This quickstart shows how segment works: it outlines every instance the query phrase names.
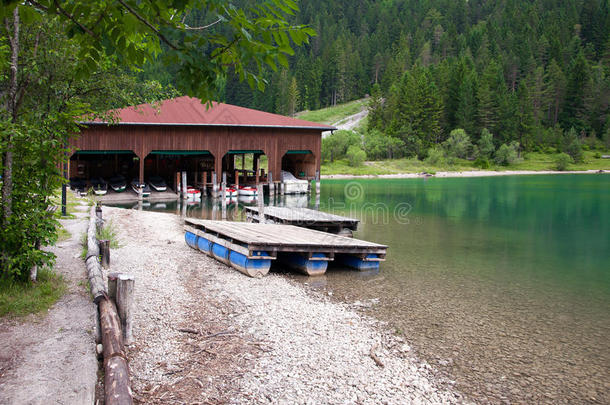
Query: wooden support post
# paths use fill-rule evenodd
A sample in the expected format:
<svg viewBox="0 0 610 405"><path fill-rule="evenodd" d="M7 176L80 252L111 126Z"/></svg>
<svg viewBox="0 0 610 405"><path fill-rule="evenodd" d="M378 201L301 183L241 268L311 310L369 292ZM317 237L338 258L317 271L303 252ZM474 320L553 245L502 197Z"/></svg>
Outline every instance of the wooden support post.
<svg viewBox="0 0 610 405"><path fill-rule="evenodd" d="M187 173L186 171L182 171L181 174L181 193L182 199L186 199L187 197Z"/></svg>
<svg viewBox="0 0 610 405"><path fill-rule="evenodd" d="M263 223L265 222L264 211L264 202L263 185L258 183L257 187L257 191L258 195L257 197L258 211L259 223Z"/></svg>
<svg viewBox="0 0 610 405"><path fill-rule="evenodd" d="M100 250L100 258L101 266L106 269L110 267L110 240L99 240Z"/></svg>
<svg viewBox="0 0 610 405"><path fill-rule="evenodd" d="M268 172L268 179L269 191L270 201L272 201L275 195L275 191L274 186L272 172Z"/></svg>
<svg viewBox="0 0 610 405"><path fill-rule="evenodd" d="M239 189L239 171L237 170L235 170L235 185L236 189Z"/></svg>
<svg viewBox="0 0 610 405"><path fill-rule="evenodd" d="M242 154L242 170L245 170L245 154Z"/></svg>
<svg viewBox="0 0 610 405"><path fill-rule="evenodd" d="M284 196L285 192L285 184L283 182L279 182L278 185L279 191L281 196Z"/></svg>
<svg viewBox="0 0 610 405"><path fill-rule="evenodd" d="M227 174L224 170L222 173L222 183L226 184L227 182Z"/></svg>
<svg viewBox="0 0 610 405"><path fill-rule="evenodd" d="M316 171L316 194L320 194L320 172L318 171Z"/></svg>
<svg viewBox="0 0 610 405"><path fill-rule="evenodd" d="M114 301L116 301L117 280L120 274L121 273L115 272L110 272L107 277L108 281L108 297Z"/></svg>
<svg viewBox="0 0 610 405"><path fill-rule="evenodd" d="M126 345L131 344L133 339L132 326L133 300L134 288L135 280L134 276L127 274L120 274L117 280L116 303L119 316L121 323L121 327L123 340Z"/></svg>
<svg viewBox="0 0 610 405"><path fill-rule="evenodd" d="M142 200L143 196L143 187L142 187L144 183L144 160L143 158L139 158L139 183L140 187L138 189L138 199Z"/></svg>
<svg viewBox="0 0 610 405"><path fill-rule="evenodd" d="M254 155L253 168L253 169L255 173L255 182L257 186L259 183L259 175L260 171L259 167L260 163L260 155L256 154Z"/></svg>
<svg viewBox="0 0 610 405"><path fill-rule="evenodd" d="M222 215L222 219L225 220L226 218L226 212L227 200L226 202L227 195L226 184L224 181L221 186L221 195Z"/></svg>
<svg viewBox="0 0 610 405"><path fill-rule="evenodd" d="M215 171L212 171L212 197L216 198L218 194L217 183L217 176Z"/></svg>

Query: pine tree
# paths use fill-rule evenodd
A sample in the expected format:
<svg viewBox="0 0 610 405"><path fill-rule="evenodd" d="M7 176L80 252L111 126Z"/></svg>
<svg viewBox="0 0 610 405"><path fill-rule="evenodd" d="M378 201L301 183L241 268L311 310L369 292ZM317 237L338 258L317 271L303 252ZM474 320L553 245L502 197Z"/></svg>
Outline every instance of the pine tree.
<svg viewBox="0 0 610 405"><path fill-rule="evenodd" d="M548 126L554 126L558 123L560 111L565 95L566 78L563 72L555 59L552 59L546 71L545 78L545 85L543 93L545 97L543 104L543 108L546 112L546 122Z"/></svg>
<svg viewBox="0 0 610 405"><path fill-rule="evenodd" d="M585 103L586 91L589 87L589 83L590 73L588 63L584 56L584 53L581 51L573 62L567 79L565 103L561 117L561 122L564 128L574 127L578 132L586 127L585 115L586 117Z"/></svg>

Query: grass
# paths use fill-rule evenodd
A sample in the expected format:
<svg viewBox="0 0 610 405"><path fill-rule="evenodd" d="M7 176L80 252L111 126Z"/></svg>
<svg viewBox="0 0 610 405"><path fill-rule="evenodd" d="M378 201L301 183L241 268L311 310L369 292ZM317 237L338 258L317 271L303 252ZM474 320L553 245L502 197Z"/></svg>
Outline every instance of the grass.
<svg viewBox="0 0 610 405"><path fill-rule="evenodd" d="M116 249L121 247L118 237L118 233L111 219L110 221L105 222L105 224L96 236L98 240L110 240L110 248ZM86 232L84 232L81 238L81 253L80 255L83 260L87 257L88 244L88 236Z"/></svg>
<svg viewBox="0 0 610 405"><path fill-rule="evenodd" d="M440 171L465 171L480 170L472 161L457 159L452 165L446 164L437 166L429 165L415 158L403 158L399 159L366 162L362 165L357 167L349 166L348 161L344 159L331 162L325 162L321 167L321 175L345 174L350 175L380 175L424 172L433 173ZM507 166L492 165L488 170L502 171L507 170L528 170L537 171L556 170L556 154L532 153L526 153L520 161ZM610 159L594 158L594 152L586 151L584 155L584 162L571 164L567 167L567 171L594 170L610 170Z"/></svg>
<svg viewBox="0 0 610 405"><path fill-rule="evenodd" d="M61 192L62 194L61 188L56 190L55 195L51 199L51 203L58 206L60 208L56 211L56 215L60 218L67 219L72 219L77 218L73 215L76 211L75 207L80 206L82 199L78 198L73 191L68 188L66 195L67 195L66 208L67 215L64 217L61 216ZM93 202L92 197L87 197L88 201L88 205L91 206Z"/></svg>
<svg viewBox="0 0 610 405"><path fill-rule="evenodd" d="M304 111L296 114L296 118L324 124L333 124L349 116L357 113L366 107L367 99L361 99L342 104L313 111Z"/></svg>
<svg viewBox="0 0 610 405"><path fill-rule="evenodd" d="M25 284L13 281L5 280L0 280L0 317L10 316L15 317L23 316L34 313L40 313L46 311L63 296L66 290L66 283L63 277L46 268L38 271L37 277L38 281L34 283L29 283Z"/></svg>
<svg viewBox="0 0 610 405"><path fill-rule="evenodd" d="M72 234L63 227L64 226L59 226L57 232L58 230L58 236L57 243L65 241L69 239L70 239L71 235Z"/></svg>

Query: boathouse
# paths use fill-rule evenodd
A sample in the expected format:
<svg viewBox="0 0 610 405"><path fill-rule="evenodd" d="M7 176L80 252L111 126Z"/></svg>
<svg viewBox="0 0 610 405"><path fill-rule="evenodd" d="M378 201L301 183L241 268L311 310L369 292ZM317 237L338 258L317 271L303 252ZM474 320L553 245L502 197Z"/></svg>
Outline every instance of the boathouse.
<svg viewBox="0 0 610 405"><path fill-rule="evenodd" d="M71 154L68 172L70 178L90 179L94 177L110 177L117 174L144 182L151 176L162 176L171 187L178 181L177 173L187 171L189 184L205 187L210 184L220 182L224 173L228 182L238 182L242 184L272 181L281 181L282 171L289 172L299 179L310 179L319 178L321 155L321 132L335 129L330 126L222 103L203 104L199 99L185 96L154 103L139 105L111 111L111 119L105 120L98 119L80 122L84 125L80 135L71 141ZM262 156L266 157L266 171L258 165Z"/></svg>

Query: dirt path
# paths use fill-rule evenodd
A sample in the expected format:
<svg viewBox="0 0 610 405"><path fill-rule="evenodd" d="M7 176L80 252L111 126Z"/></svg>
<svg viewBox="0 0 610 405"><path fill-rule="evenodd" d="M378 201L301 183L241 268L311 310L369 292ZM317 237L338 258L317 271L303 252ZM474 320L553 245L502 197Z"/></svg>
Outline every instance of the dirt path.
<svg viewBox="0 0 610 405"><path fill-rule="evenodd" d="M362 110L355 114L349 116L339 121L331 124L340 130L352 130L360 125L360 123L364 118L368 116L368 109L366 104L363 103Z"/></svg>
<svg viewBox="0 0 610 405"><path fill-rule="evenodd" d="M95 346L93 334L95 308L90 299L83 282L86 278L84 265L79 256L80 250L80 236L86 229L86 204L77 215L77 219L60 221L71 234L71 238L50 249L57 255L55 270L64 276L68 285L68 292L44 315L29 316L24 319L12 320L0 319L0 369L0 404L92 404L94 400L94 390L98 365L94 350Z"/></svg>

